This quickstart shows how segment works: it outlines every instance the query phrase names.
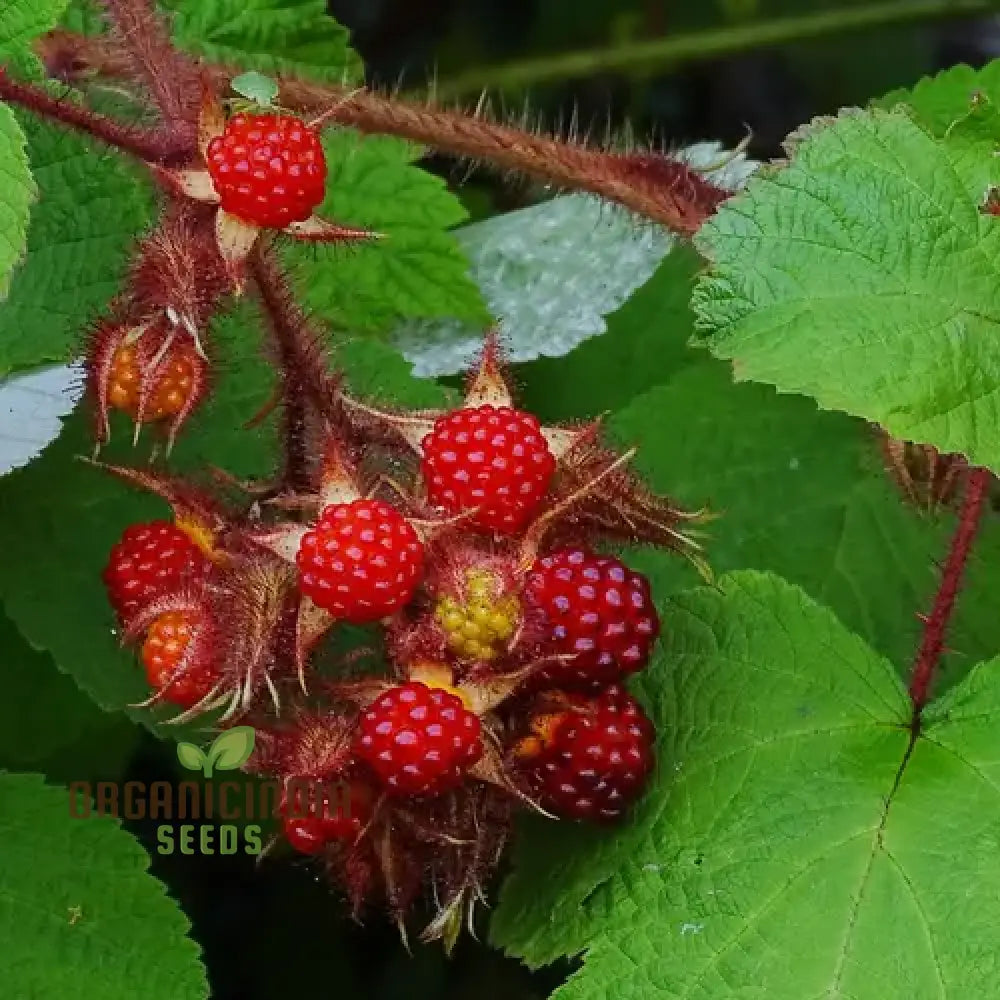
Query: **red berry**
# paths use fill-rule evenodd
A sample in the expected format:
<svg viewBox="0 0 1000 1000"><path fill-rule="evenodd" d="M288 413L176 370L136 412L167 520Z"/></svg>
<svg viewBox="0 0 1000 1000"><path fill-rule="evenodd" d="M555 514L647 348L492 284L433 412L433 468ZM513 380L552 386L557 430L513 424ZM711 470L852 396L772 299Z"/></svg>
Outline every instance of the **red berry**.
<svg viewBox="0 0 1000 1000"><path fill-rule="evenodd" d="M648 580L613 557L597 555L580 548L564 548L536 560L528 576L527 589L533 601L545 612L554 651L574 655L572 661L546 668L544 679L577 684L610 683L645 667L660 630L659 618L652 601Z"/></svg>
<svg viewBox="0 0 1000 1000"><path fill-rule="evenodd" d="M186 533L171 522L156 521L129 526L111 551L108 563L102 574L111 604L123 622L157 598L185 581L201 574L209 565L208 561Z"/></svg>
<svg viewBox="0 0 1000 1000"><path fill-rule="evenodd" d="M371 814L372 793L367 786L357 781L337 787L331 783L296 784L291 797L282 802L281 811L284 816L283 824L286 837L297 851L308 854L319 854L329 842L335 841L354 842L367 824ZM323 789L328 789L333 793L332 798L325 798L320 807ZM308 803L305 807L302 802L307 796Z"/></svg>
<svg viewBox="0 0 1000 1000"><path fill-rule="evenodd" d="M460 697L442 688L432 688L416 680L390 689L378 697L361 717L356 747L357 755L367 762L391 793L402 795L434 795L460 785L464 774L483 754L480 719L467 708Z"/></svg>
<svg viewBox="0 0 1000 1000"><path fill-rule="evenodd" d="M612 686L593 699L577 698L555 723L539 756L533 762L533 779L543 806L559 815L574 819L609 820L618 818L639 794L653 765L653 726L641 707L622 687Z"/></svg>
<svg viewBox="0 0 1000 1000"><path fill-rule="evenodd" d="M182 664L182 660L200 622L199 616L195 612L177 611L163 614L156 618L148 631L141 653L148 681L153 688L162 692L164 700L185 708L193 707L210 693L216 680L212 671L202 665L193 665L183 670L181 675L172 680Z"/></svg>
<svg viewBox="0 0 1000 1000"><path fill-rule="evenodd" d="M303 817L297 818L292 817L283 819L283 827L286 838L295 850L305 854L318 854L325 848L330 839L327 835L324 822L321 818L311 817Z"/></svg>
<svg viewBox="0 0 1000 1000"><path fill-rule="evenodd" d="M409 601L420 581L424 560L424 548L415 530L397 510L379 500L357 500L326 506L315 526L302 539L297 555L301 590L318 605L339 619L354 623L374 621L397 611Z"/></svg>
<svg viewBox="0 0 1000 1000"><path fill-rule="evenodd" d="M333 803L324 819L326 834L330 839L352 842L356 839L371 819L372 795L368 786L352 782L347 789L346 801L338 801Z"/></svg>
<svg viewBox="0 0 1000 1000"><path fill-rule="evenodd" d="M301 120L292 116L269 114L256 115L238 114L229 120L223 133L210 141L207 152L207 167L223 209L245 221L268 228L283 228L292 223L308 219L324 198L327 169L324 151L318 134Z"/></svg>
<svg viewBox="0 0 1000 1000"><path fill-rule="evenodd" d="M431 503L456 513L473 508L480 508L472 520L476 526L500 534L515 534L531 518L546 494L556 464L536 416L509 408L487 405L457 410L436 419L433 430L422 440L422 470Z"/></svg>

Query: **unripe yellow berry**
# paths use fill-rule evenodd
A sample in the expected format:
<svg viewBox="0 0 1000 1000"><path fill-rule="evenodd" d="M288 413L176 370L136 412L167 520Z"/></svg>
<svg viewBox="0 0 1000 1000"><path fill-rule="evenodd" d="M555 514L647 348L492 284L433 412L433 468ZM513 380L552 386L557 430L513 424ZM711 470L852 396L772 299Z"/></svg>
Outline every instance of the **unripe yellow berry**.
<svg viewBox="0 0 1000 1000"><path fill-rule="evenodd" d="M506 642L515 633L520 613L520 602L515 595L496 595L498 587L495 576L487 571L471 570L466 577L465 604L450 596L444 596L439 600L435 610L435 618L445 634L449 647L461 659L487 661L494 659L501 653Z"/></svg>

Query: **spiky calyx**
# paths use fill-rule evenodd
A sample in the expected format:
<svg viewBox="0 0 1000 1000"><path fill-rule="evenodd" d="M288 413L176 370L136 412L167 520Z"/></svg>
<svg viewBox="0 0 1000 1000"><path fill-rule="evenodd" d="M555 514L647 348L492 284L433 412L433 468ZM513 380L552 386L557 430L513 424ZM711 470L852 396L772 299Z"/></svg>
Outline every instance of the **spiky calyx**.
<svg viewBox="0 0 1000 1000"><path fill-rule="evenodd" d="M556 463L536 417L510 407L488 404L456 410L437 418L431 431L422 441L422 470L430 502L453 514L472 510L471 522L482 529L505 535L515 534L536 512L547 491Z"/></svg>
<svg viewBox="0 0 1000 1000"><path fill-rule="evenodd" d="M477 716L469 711L459 696L442 688L432 688L419 681L412 681L385 691L373 702L360 718L356 749L357 754L374 772L390 794L404 796L437 795L460 784L469 768L482 756L481 724Z"/></svg>
<svg viewBox="0 0 1000 1000"><path fill-rule="evenodd" d="M557 550L536 560L528 576L526 589L532 600L545 614L549 631L549 642L554 651L570 654L571 658L547 669L538 679L542 682L575 685L602 685L614 682L645 667L660 630L659 616L653 603L648 580L614 557L598 555L578 547Z"/></svg>
<svg viewBox="0 0 1000 1000"><path fill-rule="evenodd" d="M142 648L141 656L149 683L161 699L187 709L192 708L209 695L216 683L216 675L210 664L185 662L198 629L205 624L198 615L192 612L176 611L160 615L151 624Z"/></svg>
<svg viewBox="0 0 1000 1000"><path fill-rule="evenodd" d="M893 438L879 428L878 433L887 469L907 501L932 513L952 503L960 493L969 473L968 461L960 454L942 454L932 446Z"/></svg>
<svg viewBox="0 0 1000 1000"><path fill-rule="evenodd" d="M233 539L233 545L225 550L225 558L217 561L208 575L195 586L178 588L154 601L130 621L122 639L127 643L139 642L162 614L177 612L192 616L200 623L184 655L187 668L207 671L214 678L210 697L191 706L179 719L185 719L221 706L228 706L220 721L226 722L236 715L248 712L262 696L270 700L276 712L280 711L279 686L293 670L294 627L297 596L293 571L278 559L254 549L242 553ZM148 703L168 699L158 695Z"/></svg>
<svg viewBox="0 0 1000 1000"><path fill-rule="evenodd" d="M532 724L537 733L521 742L514 752L527 771L543 805L559 816L580 820L607 821L619 819L640 793L653 766L654 729L642 708L621 686L611 686L595 698L563 697L554 705L543 703Z"/></svg>
<svg viewBox="0 0 1000 1000"><path fill-rule="evenodd" d="M208 170L224 211L248 222L264 227L281 229L291 223L305 221L324 199L327 170L325 155L318 134L301 120L289 115L263 114L255 115L237 114L228 121L222 134L213 138L207 148L206 157Z"/></svg>
<svg viewBox="0 0 1000 1000"><path fill-rule="evenodd" d="M344 776L353 760L352 744L357 713L334 709L319 712L309 711L300 708L290 713L286 713L280 725L265 719L255 726L256 734L254 753L247 765L247 769L255 772L280 775L284 779L323 781Z"/></svg>
<svg viewBox="0 0 1000 1000"><path fill-rule="evenodd" d="M217 247L212 209L198 203L170 200L166 205L162 219L153 231L140 242L133 265L130 269L121 305L135 325L152 325L164 320L187 335L197 346L202 344L214 315L227 297L236 291Z"/></svg>

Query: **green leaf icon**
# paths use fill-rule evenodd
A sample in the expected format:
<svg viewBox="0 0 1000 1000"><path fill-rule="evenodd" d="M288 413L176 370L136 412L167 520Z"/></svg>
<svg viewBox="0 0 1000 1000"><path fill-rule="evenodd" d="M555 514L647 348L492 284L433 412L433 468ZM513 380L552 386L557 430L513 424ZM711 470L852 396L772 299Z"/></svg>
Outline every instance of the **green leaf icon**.
<svg viewBox="0 0 1000 1000"><path fill-rule="evenodd" d="M274 80L258 72L250 71L235 77L231 82L231 87L233 91L263 106L271 106L279 91L279 86Z"/></svg>
<svg viewBox="0 0 1000 1000"><path fill-rule="evenodd" d="M208 757L211 763L211 767L221 770L228 770L237 769L248 760L254 748L255 736L254 728L247 726L240 726L228 730L219 735L208 750Z"/></svg>
<svg viewBox="0 0 1000 1000"><path fill-rule="evenodd" d="M191 743L185 742L181 742L177 744L177 755L182 766L191 770L203 770L208 764L208 760L203 751L197 746Z"/></svg>

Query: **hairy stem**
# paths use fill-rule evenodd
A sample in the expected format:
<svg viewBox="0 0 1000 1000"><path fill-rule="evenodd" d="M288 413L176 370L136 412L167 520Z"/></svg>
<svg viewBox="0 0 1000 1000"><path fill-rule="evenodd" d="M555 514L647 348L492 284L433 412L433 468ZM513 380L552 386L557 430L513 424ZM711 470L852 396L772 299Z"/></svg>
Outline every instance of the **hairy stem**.
<svg viewBox="0 0 1000 1000"><path fill-rule="evenodd" d="M589 191L624 206L679 233L692 234L729 194L677 161L659 157L673 169L668 178L637 175L633 170L632 158L485 120L476 113L468 114L365 92L351 92L344 88L329 88L282 78L281 101L308 111L324 111L332 120L367 133L396 135L450 154L526 175L564 189Z"/></svg>
<svg viewBox="0 0 1000 1000"><path fill-rule="evenodd" d="M15 81L0 66L0 100L16 105L43 117L53 119L87 134L103 142L148 162L162 163L188 155L187 145L173 136L168 137L125 126L71 101L54 97L43 88Z"/></svg>
<svg viewBox="0 0 1000 1000"><path fill-rule="evenodd" d="M293 492L307 492L311 484L309 434L311 412L328 415L333 407L333 388L327 372L317 334L296 302L290 283L272 249L260 245L250 257L250 270L268 321L281 380L285 468L283 486Z"/></svg>
<svg viewBox="0 0 1000 1000"><path fill-rule="evenodd" d="M618 46L543 56L501 66L481 67L440 83L435 87L438 98L449 99L490 90L515 89L547 81L570 79L605 72L639 72L665 69L686 62L708 59L746 50L835 34L933 18L989 14L996 9L991 0L889 0L880 2L697 32L671 35Z"/></svg>
<svg viewBox="0 0 1000 1000"><path fill-rule="evenodd" d="M928 700L932 681L943 652L946 633L979 523L992 475L987 469L975 468L970 472L956 530L952 537L947 558L942 571L930 614L924 620L924 629L921 643L914 665L909 689L915 712L919 713Z"/></svg>
<svg viewBox="0 0 1000 1000"><path fill-rule="evenodd" d="M652 155L628 156L492 122L477 112L468 114L425 103L393 99L380 95L282 77L279 103L307 114L322 114L325 119L369 133L395 135L449 154L531 177L563 189L588 191L624 206L683 235L695 232L729 194L677 160ZM122 56L106 43L63 32L49 36L39 49L51 73L120 75ZM207 69L216 87L223 92L238 69L216 66Z"/></svg>
<svg viewBox="0 0 1000 1000"><path fill-rule="evenodd" d="M196 139L200 85L198 73L193 63L174 48L167 29L150 0L102 0L108 17L134 75L144 83L169 128L193 145Z"/></svg>

